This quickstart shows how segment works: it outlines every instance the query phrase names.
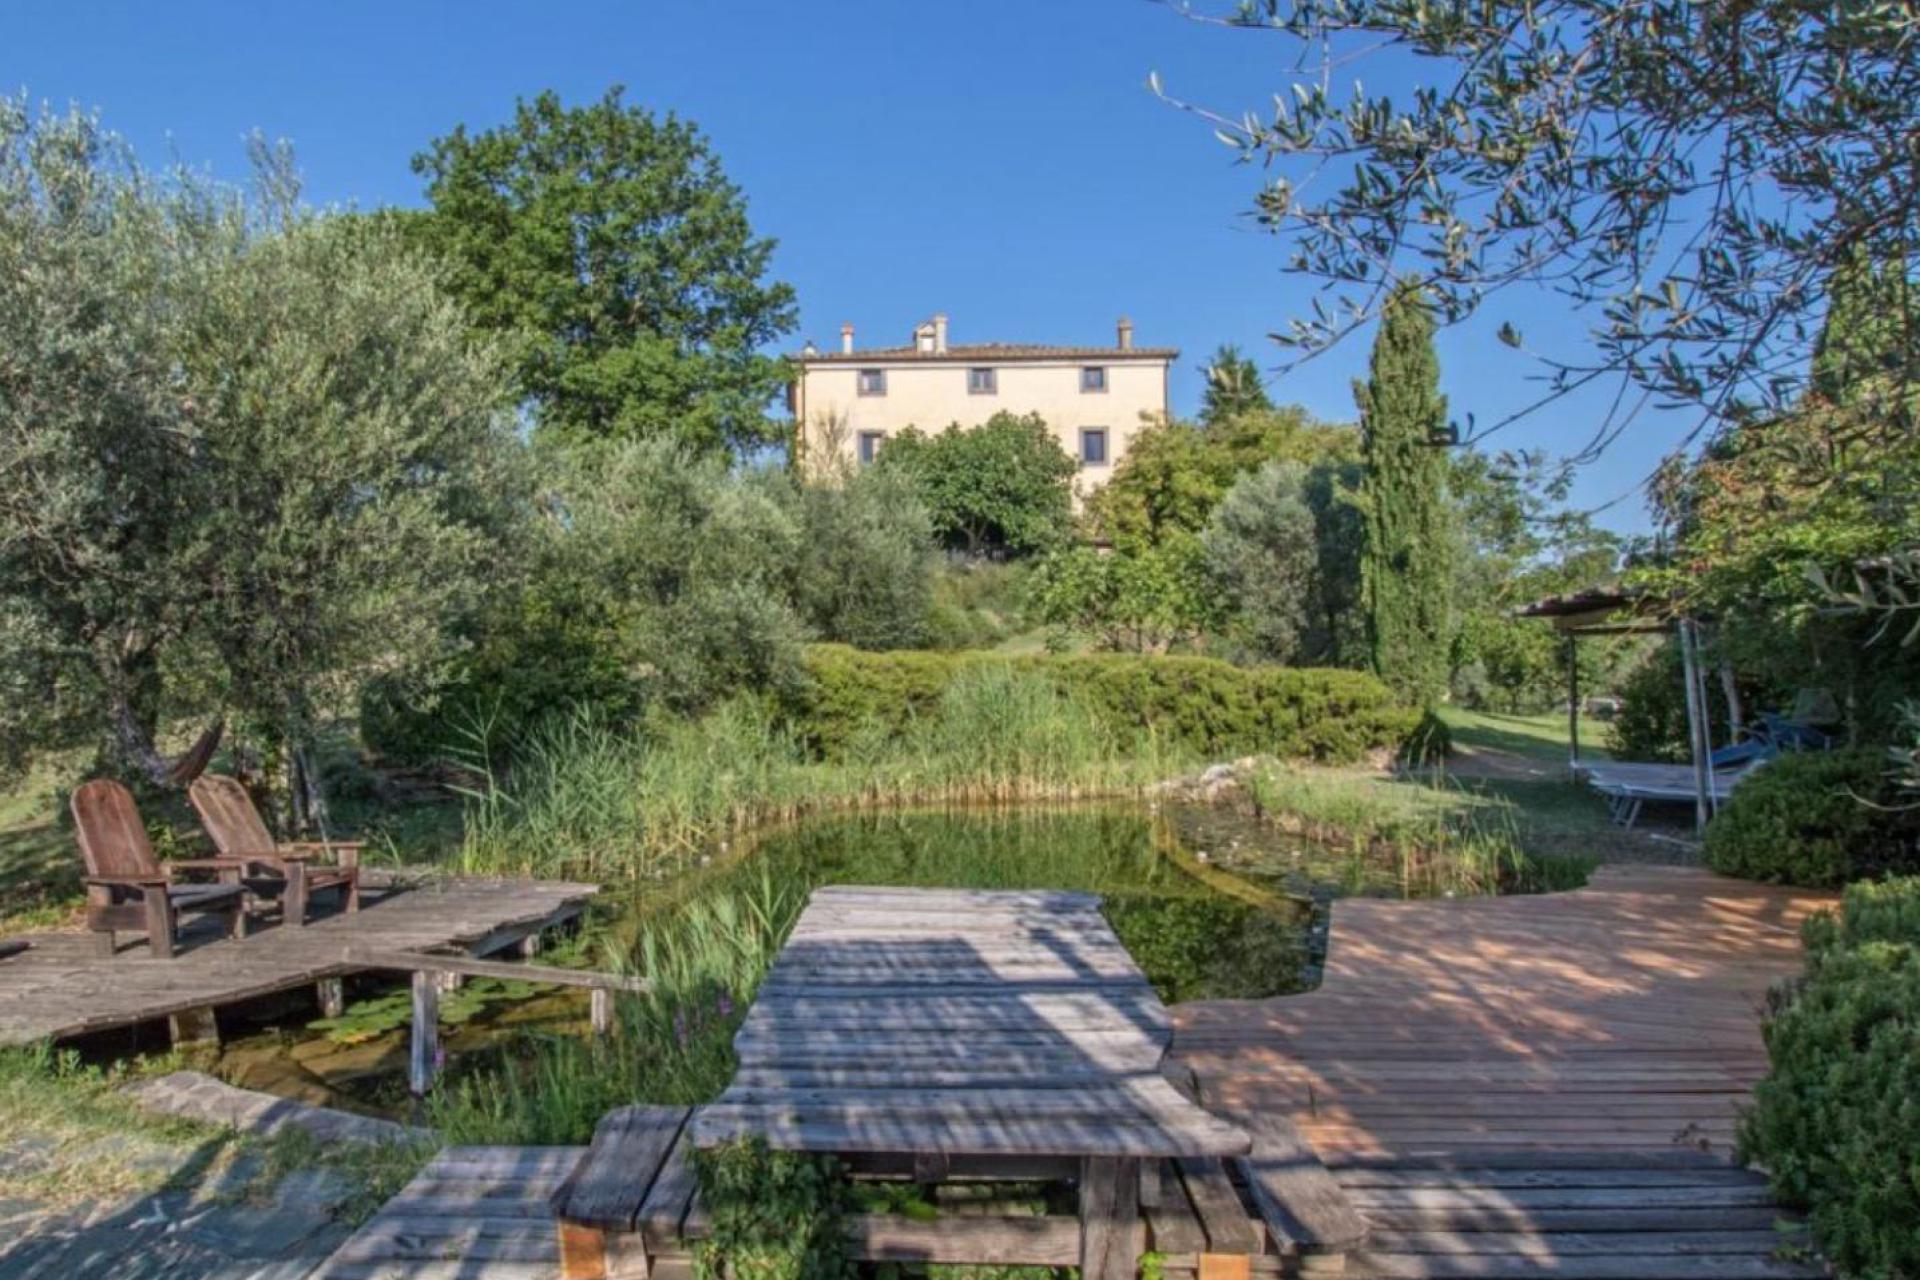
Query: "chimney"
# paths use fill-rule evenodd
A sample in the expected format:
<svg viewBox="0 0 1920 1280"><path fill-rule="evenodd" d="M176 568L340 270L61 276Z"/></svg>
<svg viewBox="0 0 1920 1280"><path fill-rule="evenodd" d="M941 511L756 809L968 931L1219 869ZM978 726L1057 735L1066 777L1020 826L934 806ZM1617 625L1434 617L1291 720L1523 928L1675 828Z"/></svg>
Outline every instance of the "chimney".
<svg viewBox="0 0 1920 1280"><path fill-rule="evenodd" d="M1131 350L1133 345L1133 325L1129 318L1123 316L1119 319L1117 327L1117 342L1120 350Z"/></svg>
<svg viewBox="0 0 1920 1280"><path fill-rule="evenodd" d="M935 354L945 355L948 350L948 316L943 313L936 313L932 318Z"/></svg>
<svg viewBox="0 0 1920 1280"><path fill-rule="evenodd" d="M843 323L841 330L841 354L853 354L854 326L850 323Z"/></svg>

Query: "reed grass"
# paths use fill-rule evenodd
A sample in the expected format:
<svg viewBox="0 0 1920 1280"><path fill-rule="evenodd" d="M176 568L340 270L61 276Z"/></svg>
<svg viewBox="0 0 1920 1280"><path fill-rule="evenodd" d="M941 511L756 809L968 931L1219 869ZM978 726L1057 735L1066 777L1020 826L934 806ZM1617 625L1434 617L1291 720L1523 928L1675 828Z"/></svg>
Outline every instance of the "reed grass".
<svg viewBox="0 0 1920 1280"><path fill-rule="evenodd" d="M1524 846L1519 810L1509 799L1463 785L1437 772L1417 781L1273 764L1250 775L1245 782L1258 814L1347 858L1346 887L1357 893L1378 885L1383 874L1396 874L1401 895L1412 897L1551 891L1583 885L1598 860L1586 857L1530 852Z"/></svg>
<svg viewBox="0 0 1920 1280"><path fill-rule="evenodd" d="M652 991L620 1001L615 1029L607 1036L584 1040L570 1035L528 1034L475 1056L441 1081L427 1101L427 1121L451 1144L560 1144L585 1142L605 1111L639 1101L663 1104L694 1104L710 1100L723 1089L736 1068L731 1039L805 900L802 888L764 873L736 890L702 897L644 925L631 949L615 948L604 963L613 971L641 972L653 980Z"/></svg>
<svg viewBox="0 0 1920 1280"><path fill-rule="evenodd" d="M469 796L466 831L457 859L460 869L480 873L522 873L607 880L660 878L678 871L722 840L761 824L828 811L876 807L1051 800L1136 793L1188 762L1149 734L1121 737L1045 678L990 664L958 675L933 710L901 735L865 735L834 762L815 760L759 699L739 698L696 720L657 721L632 732L618 731L584 714L556 721L534 735L508 780L492 776Z"/></svg>

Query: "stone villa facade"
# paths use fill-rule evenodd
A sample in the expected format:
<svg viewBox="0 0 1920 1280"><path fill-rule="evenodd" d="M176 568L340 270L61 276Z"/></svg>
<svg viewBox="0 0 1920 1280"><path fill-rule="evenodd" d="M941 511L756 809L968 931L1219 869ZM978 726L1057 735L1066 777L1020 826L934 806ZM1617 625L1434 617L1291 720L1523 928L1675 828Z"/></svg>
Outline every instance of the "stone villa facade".
<svg viewBox="0 0 1920 1280"><path fill-rule="evenodd" d="M1135 347L1131 322L1119 320L1114 346L1067 346L1001 343L949 344L947 316L937 315L915 328L908 345L856 349L852 325L843 325L839 352L821 352L810 345L797 357L798 377L789 389L789 406L798 425L796 446L801 460L839 453L866 465L878 456L888 438L911 426L932 434L952 424L979 425L997 412L1039 413L1066 452L1081 463L1081 493L1103 484L1141 426L1168 415L1169 370L1177 349Z"/></svg>

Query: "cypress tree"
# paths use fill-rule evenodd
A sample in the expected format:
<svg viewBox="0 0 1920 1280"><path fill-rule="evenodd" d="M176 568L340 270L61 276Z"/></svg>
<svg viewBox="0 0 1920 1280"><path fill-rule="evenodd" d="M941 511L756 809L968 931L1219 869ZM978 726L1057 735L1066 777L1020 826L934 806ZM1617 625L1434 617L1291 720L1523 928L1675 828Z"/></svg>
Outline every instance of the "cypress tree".
<svg viewBox="0 0 1920 1280"><path fill-rule="evenodd" d="M1207 384L1203 392L1200 421L1208 427L1251 413L1272 410L1273 405L1266 391L1257 365L1234 344L1224 344L1217 349L1206 369Z"/></svg>
<svg viewBox="0 0 1920 1280"><path fill-rule="evenodd" d="M1371 355L1368 381L1354 383L1363 437L1363 472L1360 491L1364 528L1361 573L1362 600L1373 669L1406 698L1429 706L1446 692L1451 634L1450 602L1454 536L1446 484L1447 456L1440 446L1447 420L1446 400L1440 393L1433 317L1416 285L1401 285L1385 306Z"/></svg>

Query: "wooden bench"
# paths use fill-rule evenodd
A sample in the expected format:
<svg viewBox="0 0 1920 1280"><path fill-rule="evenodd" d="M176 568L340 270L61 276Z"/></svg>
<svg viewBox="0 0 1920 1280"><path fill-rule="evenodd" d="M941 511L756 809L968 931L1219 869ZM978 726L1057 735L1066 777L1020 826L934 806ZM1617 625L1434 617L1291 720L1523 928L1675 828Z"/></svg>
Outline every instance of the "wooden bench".
<svg viewBox="0 0 1920 1280"><path fill-rule="evenodd" d="M672 1239L676 1245L696 1186L688 1150L681 1138L690 1107L630 1106L608 1113L598 1124L586 1155L550 1201L556 1221L563 1276L568 1280L642 1280L650 1275L648 1233L651 1228L656 1253Z"/></svg>

